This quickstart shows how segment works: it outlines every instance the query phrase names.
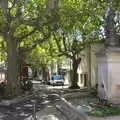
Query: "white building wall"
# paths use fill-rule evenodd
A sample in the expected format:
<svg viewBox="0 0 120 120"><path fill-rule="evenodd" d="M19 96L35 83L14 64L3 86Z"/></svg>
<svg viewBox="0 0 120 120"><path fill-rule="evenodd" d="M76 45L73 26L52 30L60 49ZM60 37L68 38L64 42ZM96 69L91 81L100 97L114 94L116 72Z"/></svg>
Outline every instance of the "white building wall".
<svg viewBox="0 0 120 120"><path fill-rule="evenodd" d="M100 44L96 44L92 45L89 47L88 47L85 49L83 54L84 54L82 58L82 60L78 68L79 82L77 83L81 86L83 86L83 84L81 84L81 79L80 75L83 74L87 74L88 76L87 75L88 79L88 82L87 80L88 84L91 84L91 87L95 87L98 82L97 77L98 79L97 74L97 65L96 52L100 50L100 49L104 47L103 46L100 42Z"/></svg>
<svg viewBox="0 0 120 120"><path fill-rule="evenodd" d="M103 44L100 43L98 44L91 45L91 73L88 74L91 74L91 87L95 87L95 86L98 82L98 78L97 74L98 76L97 65L97 59L96 54L99 50L103 48Z"/></svg>
<svg viewBox="0 0 120 120"><path fill-rule="evenodd" d="M82 59L80 63L77 71L78 73L78 85L81 87L85 86L84 85L84 81L81 80L81 74L87 74L88 72L88 66L87 57L87 53L85 49L85 52L81 53L84 55L82 55Z"/></svg>

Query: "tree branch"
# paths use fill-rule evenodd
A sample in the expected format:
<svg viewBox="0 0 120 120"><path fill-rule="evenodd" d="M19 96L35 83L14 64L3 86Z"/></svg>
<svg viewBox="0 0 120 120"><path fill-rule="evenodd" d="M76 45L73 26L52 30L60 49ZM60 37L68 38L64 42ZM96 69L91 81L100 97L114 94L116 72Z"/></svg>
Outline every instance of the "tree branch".
<svg viewBox="0 0 120 120"><path fill-rule="evenodd" d="M33 45L29 47L25 48L22 49L22 52L28 52L35 48L37 45L41 44L49 38L51 34L49 33L46 35L44 35L44 38L38 39L35 40Z"/></svg>
<svg viewBox="0 0 120 120"><path fill-rule="evenodd" d="M1 34L2 36L3 32L0 28L0 36Z"/></svg>
<svg viewBox="0 0 120 120"><path fill-rule="evenodd" d="M27 33L24 35L18 38L18 42L20 42L25 38L36 32L37 28L34 28L33 30L28 33Z"/></svg>
<svg viewBox="0 0 120 120"><path fill-rule="evenodd" d="M8 0L0 0L0 6L2 9L5 17L6 16L7 16L8 2Z"/></svg>
<svg viewBox="0 0 120 120"><path fill-rule="evenodd" d="M53 35L55 39L57 47L58 47L59 52L62 52L62 49L59 43L60 39L58 41L58 39L54 32L53 31Z"/></svg>
<svg viewBox="0 0 120 120"><path fill-rule="evenodd" d="M65 32L64 34L63 32L63 37L62 41L63 41L64 50L67 51L66 42Z"/></svg>
<svg viewBox="0 0 120 120"><path fill-rule="evenodd" d="M79 57L76 61L78 65L79 65L81 61L81 57Z"/></svg>
<svg viewBox="0 0 120 120"><path fill-rule="evenodd" d="M11 10L15 5L16 4L16 0L13 1L12 3L11 1L12 5L9 9L8 7L9 10L9 14Z"/></svg>
<svg viewBox="0 0 120 120"><path fill-rule="evenodd" d="M63 51L59 43L60 39L58 40L54 32L53 35L55 39L58 49L62 56L63 55L64 55L69 58L70 58L74 57L66 51Z"/></svg>
<svg viewBox="0 0 120 120"><path fill-rule="evenodd" d="M69 58L73 59L73 56L66 51L61 51L62 55L64 55Z"/></svg>

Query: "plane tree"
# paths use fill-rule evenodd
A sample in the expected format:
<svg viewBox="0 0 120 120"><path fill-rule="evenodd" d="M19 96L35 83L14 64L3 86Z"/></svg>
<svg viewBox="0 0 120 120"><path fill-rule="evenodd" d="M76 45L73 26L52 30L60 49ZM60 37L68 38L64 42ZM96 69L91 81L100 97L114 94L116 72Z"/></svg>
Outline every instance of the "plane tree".
<svg viewBox="0 0 120 120"><path fill-rule="evenodd" d="M28 54L27 55L26 62L31 65L34 70L38 70L38 71L40 70L44 80L48 80L49 74L48 76L48 72L52 71L50 72L52 72L53 68L54 65L58 63L58 61L61 61L65 59L64 56L59 57L61 56L59 56L59 52L55 43L56 42L51 39L50 39L48 40L40 45L39 45Z"/></svg>
<svg viewBox="0 0 120 120"><path fill-rule="evenodd" d="M19 75L19 57L17 56L22 56L22 55L25 51L29 51L31 49L35 48L37 44L41 44L41 43L49 38L50 34L50 30L51 32L54 28L52 27L56 20L58 19L55 10L56 12L56 7L57 1L55 4L54 0L52 0L51 4L50 5L49 0L47 2L42 0L1 0L0 3L0 36L2 36L6 44L7 62L8 63L7 66L8 71L7 78L7 85L5 94L8 98L8 96L12 97L18 95L20 92L20 86L18 77ZM26 41L31 44L26 44ZM55 19L53 21L53 15Z"/></svg>
<svg viewBox="0 0 120 120"><path fill-rule="evenodd" d="M58 47L59 52L63 55L71 59L72 63L72 73L71 84L70 88L78 88L77 82L78 82L77 68L80 63L82 59L83 50L91 44L104 42L105 44L111 42L109 41L113 41L109 44L116 44L116 46L119 46L120 34L120 18L120 9L118 0L107 0L109 1L101 0L97 0L93 1L91 0L85 1L87 0L82 0L72 1L74 0L65 1L63 0L61 3L60 16L60 20L58 24L58 28L56 32L52 32L55 40Z"/></svg>
<svg viewBox="0 0 120 120"><path fill-rule="evenodd" d="M104 6L105 3L100 1L96 1L92 2L91 0L86 1L84 0L75 1L69 0L70 1L65 1L62 3L61 1L60 16L60 20L58 23L58 28L57 30L53 32L54 39L55 41L61 56L65 56L71 60L72 62L72 67L71 84L70 88L74 89L75 88L79 88L78 84L78 76L77 71L78 67L81 62L83 53L83 50L91 44L100 42L103 38L102 34L102 30L101 28L103 25L103 15L105 11Z"/></svg>

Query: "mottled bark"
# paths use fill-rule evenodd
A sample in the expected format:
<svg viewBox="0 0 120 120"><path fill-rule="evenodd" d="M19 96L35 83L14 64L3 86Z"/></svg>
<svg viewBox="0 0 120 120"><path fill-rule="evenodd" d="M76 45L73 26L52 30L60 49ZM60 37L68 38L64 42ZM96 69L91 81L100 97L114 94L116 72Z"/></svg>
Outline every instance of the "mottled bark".
<svg viewBox="0 0 120 120"><path fill-rule="evenodd" d="M18 79L18 71L17 56L17 44L16 40L11 37L10 38L10 34L7 38L7 50L8 58L7 56L8 60L8 70L7 81L6 94L5 92L6 96L11 97L17 96L19 94L20 90L20 86L19 82L20 82Z"/></svg>
<svg viewBox="0 0 120 120"><path fill-rule="evenodd" d="M71 82L71 86L68 88L73 89L81 88L78 86L78 75L77 70L79 65L81 61L81 58L76 59L75 57L73 60L72 58L72 73L71 77L72 75Z"/></svg>
<svg viewBox="0 0 120 120"><path fill-rule="evenodd" d="M48 81L48 73L46 65L43 65L42 68L42 76L45 83Z"/></svg>
<svg viewBox="0 0 120 120"><path fill-rule="evenodd" d="M8 2L8 0L0 0L0 7L2 8L5 15L7 14Z"/></svg>
<svg viewBox="0 0 120 120"><path fill-rule="evenodd" d="M54 9L58 9L58 6L59 0L47 0L47 7L48 11L50 11Z"/></svg>

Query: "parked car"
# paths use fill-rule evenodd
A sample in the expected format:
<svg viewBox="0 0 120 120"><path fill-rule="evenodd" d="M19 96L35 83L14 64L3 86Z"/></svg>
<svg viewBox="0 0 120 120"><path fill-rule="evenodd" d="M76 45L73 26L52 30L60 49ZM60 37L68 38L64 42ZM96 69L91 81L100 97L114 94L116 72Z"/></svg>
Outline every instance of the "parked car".
<svg viewBox="0 0 120 120"><path fill-rule="evenodd" d="M64 76L60 75L53 75L52 77L51 75L50 84L50 85L54 85L52 86L57 85L62 85L63 87L64 83Z"/></svg>

